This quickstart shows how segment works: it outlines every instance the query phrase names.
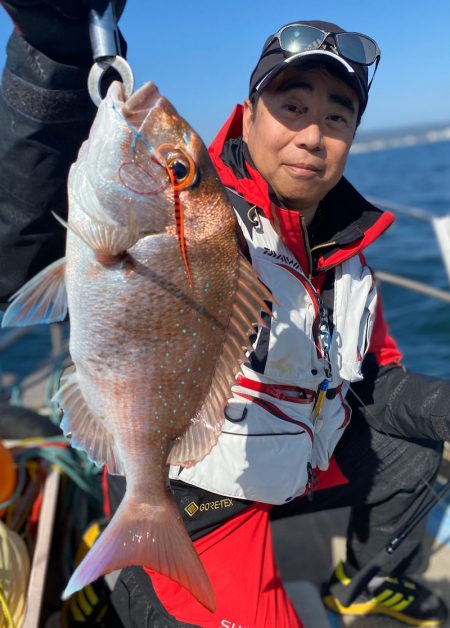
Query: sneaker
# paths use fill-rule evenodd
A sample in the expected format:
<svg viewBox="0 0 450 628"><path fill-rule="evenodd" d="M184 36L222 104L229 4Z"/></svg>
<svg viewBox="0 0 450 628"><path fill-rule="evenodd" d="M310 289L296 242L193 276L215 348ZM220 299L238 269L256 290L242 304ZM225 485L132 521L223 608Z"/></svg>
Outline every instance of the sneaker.
<svg viewBox="0 0 450 628"><path fill-rule="evenodd" d="M343 562L339 562L323 593L324 604L333 611L342 615L353 615L384 614L408 625L433 627L442 625L448 619L448 609L442 600L420 583L406 577L376 577L372 579L364 592L356 598L350 606L344 607L336 596L329 588L334 584L348 585L352 579L345 574Z"/></svg>
<svg viewBox="0 0 450 628"><path fill-rule="evenodd" d="M62 604L62 628L118 628L123 626L110 600L111 592L104 578L101 577L74 594ZM106 526L106 520L100 520L92 523L84 533L75 558L76 565L82 560Z"/></svg>
<svg viewBox="0 0 450 628"><path fill-rule="evenodd" d="M115 610L112 606L110 600L110 591L103 578L101 578L72 595L68 600L64 602L62 610L62 628L118 628L123 626Z"/></svg>

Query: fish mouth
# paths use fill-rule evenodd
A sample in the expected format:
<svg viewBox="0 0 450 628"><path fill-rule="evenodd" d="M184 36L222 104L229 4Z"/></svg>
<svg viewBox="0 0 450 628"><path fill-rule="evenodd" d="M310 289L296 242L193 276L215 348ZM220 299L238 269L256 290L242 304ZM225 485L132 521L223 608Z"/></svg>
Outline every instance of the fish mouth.
<svg viewBox="0 0 450 628"><path fill-rule="evenodd" d="M151 130L151 145L154 141L153 132L153 125L148 122L154 122L161 124L160 120L161 116L156 116L154 119L152 115L156 110L160 109L163 115L177 114L173 107L165 97L161 96L157 87L152 81L146 83L122 103L121 110L124 117L130 126L134 128L140 138L148 141L146 137L146 131ZM169 148L176 149L175 143L164 143L159 146L157 141L154 147L149 145L152 153L151 158L153 164L161 167L165 172L167 169L167 164L163 153L159 152L162 147L166 150Z"/></svg>
<svg viewBox="0 0 450 628"><path fill-rule="evenodd" d="M157 87L153 82L150 81L146 83L129 97L122 105L122 113L127 118L140 113L148 113L148 111L154 107L161 96Z"/></svg>

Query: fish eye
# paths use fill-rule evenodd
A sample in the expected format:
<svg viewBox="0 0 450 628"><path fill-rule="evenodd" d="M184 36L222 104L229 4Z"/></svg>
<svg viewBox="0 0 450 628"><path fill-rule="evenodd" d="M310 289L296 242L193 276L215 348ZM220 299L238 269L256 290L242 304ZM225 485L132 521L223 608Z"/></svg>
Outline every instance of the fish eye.
<svg viewBox="0 0 450 628"><path fill-rule="evenodd" d="M190 169L190 165L188 161L183 157L177 156L167 159L167 166L171 169L175 176L178 183L182 183L188 178Z"/></svg>
<svg viewBox="0 0 450 628"><path fill-rule="evenodd" d="M167 145L163 145L158 148L158 152L163 156L167 170L170 170L173 176L173 185L174 189L179 190L185 189L194 184L196 178L197 170L195 163L191 157L183 150L177 147Z"/></svg>

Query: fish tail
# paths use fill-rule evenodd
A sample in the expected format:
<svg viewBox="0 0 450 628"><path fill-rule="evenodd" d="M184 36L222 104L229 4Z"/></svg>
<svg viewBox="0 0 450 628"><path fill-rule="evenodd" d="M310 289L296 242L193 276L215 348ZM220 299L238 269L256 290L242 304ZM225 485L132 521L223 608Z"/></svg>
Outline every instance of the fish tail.
<svg viewBox="0 0 450 628"><path fill-rule="evenodd" d="M186 530L178 509L170 496L166 496L156 504L146 504L126 495L113 518L73 574L62 596L64 600L101 576L116 570L130 566L146 566L172 579L185 588L203 605L212 612L216 609L212 586Z"/></svg>

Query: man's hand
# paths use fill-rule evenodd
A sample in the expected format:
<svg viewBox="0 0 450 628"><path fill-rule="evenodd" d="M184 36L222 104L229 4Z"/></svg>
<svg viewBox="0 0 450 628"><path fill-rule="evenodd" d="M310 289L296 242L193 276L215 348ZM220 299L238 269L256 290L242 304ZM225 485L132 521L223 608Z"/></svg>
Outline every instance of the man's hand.
<svg viewBox="0 0 450 628"><path fill-rule="evenodd" d="M91 9L101 11L108 5L108 0L0 0L4 7L11 17L17 30L26 41L42 53L56 61L63 63L78 65L89 65L92 61L92 56L88 25L88 14ZM122 13L127 0L112 0L117 20Z"/></svg>

